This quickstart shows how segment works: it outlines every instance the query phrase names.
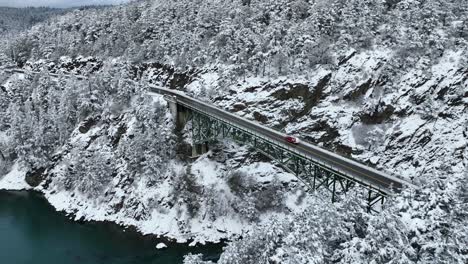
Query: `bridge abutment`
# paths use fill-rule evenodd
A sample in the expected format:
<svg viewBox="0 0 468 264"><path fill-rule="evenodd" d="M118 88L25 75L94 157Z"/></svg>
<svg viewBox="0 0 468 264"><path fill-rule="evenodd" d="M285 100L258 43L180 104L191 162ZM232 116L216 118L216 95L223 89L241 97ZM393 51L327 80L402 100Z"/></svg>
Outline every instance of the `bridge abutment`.
<svg viewBox="0 0 468 264"><path fill-rule="evenodd" d="M177 103L176 99L171 97L165 96L166 101L168 102L168 106L172 116L175 123L175 130L179 132L183 130L185 126L191 117L191 110ZM195 158L208 152L209 148L208 143L204 142L205 143L192 143L192 158Z"/></svg>
<svg viewBox="0 0 468 264"><path fill-rule="evenodd" d="M190 110L178 104L176 100L173 98L169 97L165 97L166 101L168 102L168 106L172 116L175 123L175 128L177 131L181 131L183 129L190 118L191 112L190 114Z"/></svg>
<svg viewBox="0 0 468 264"><path fill-rule="evenodd" d="M178 116L177 102L173 98L165 96L164 97L168 104L168 107L174 120L177 122Z"/></svg>

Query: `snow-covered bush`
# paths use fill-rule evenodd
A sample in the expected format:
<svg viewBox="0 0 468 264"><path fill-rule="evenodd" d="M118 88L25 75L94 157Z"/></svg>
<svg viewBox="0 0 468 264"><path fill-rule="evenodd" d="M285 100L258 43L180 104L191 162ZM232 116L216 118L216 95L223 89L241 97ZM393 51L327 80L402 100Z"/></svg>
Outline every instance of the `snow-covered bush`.
<svg viewBox="0 0 468 264"><path fill-rule="evenodd" d="M263 186L254 192L255 202L255 208L258 210L259 214L272 210L277 210L279 211L283 209L284 205L284 188L278 180L274 180L273 182L269 183L265 186Z"/></svg>
<svg viewBox="0 0 468 264"><path fill-rule="evenodd" d="M203 189L199 184L193 174L192 175L189 168L185 171L180 174L176 175L174 180L172 196L174 197L174 201L185 205L189 216L193 218L199 212L200 206L201 197Z"/></svg>
<svg viewBox="0 0 468 264"><path fill-rule="evenodd" d="M284 204L283 188L280 182L276 180L270 183L264 184L263 186L246 173L242 171L236 170L228 173L226 177L229 188L237 197L235 198L237 201L233 203L233 209L237 211L244 217L249 220L257 220L259 215L267 211L274 210L272 211L281 210Z"/></svg>
<svg viewBox="0 0 468 264"><path fill-rule="evenodd" d="M233 193L239 196L250 192L251 188L254 183L254 182L247 174L242 171L235 170L237 171L231 171L226 177L228 186Z"/></svg>

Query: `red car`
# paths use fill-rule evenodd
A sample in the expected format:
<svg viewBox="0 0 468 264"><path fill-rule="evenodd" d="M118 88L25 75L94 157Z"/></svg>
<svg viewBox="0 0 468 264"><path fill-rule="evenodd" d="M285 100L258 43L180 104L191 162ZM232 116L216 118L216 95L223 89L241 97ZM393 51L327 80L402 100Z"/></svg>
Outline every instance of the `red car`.
<svg viewBox="0 0 468 264"><path fill-rule="evenodd" d="M295 137L291 136L286 136L285 139L288 143L295 144L299 144L299 139Z"/></svg>

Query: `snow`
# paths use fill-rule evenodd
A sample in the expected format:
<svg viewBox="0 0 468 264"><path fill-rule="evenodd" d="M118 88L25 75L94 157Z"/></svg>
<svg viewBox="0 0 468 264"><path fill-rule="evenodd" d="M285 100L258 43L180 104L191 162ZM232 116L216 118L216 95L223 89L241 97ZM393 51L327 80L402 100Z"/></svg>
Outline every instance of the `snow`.
<svg viewBox="0 0 468 264"><path fill-rule="evenodd" d="M412 218L410 213L402 213L401 218L402 222L408 227L410 231L415 231L417 232L424 231L424 227L427 225L424 220L417 218Z"/></svg>
<svg viewBox="0 0 468 264"><path fill-rule="evenodd" d="M7 134L5 133L7 132L1 132L0 130L0 143L5 143L7 142L9 138Z"/></svg>
<svg viewBox="0 0 468 264"><path fill-rule="evenodd" d="M167 245L163 243L159 243L156 245L156 249L162 249L167 248Z"/></svg>
<svg viewBox="0 0 468 264"><path fill-rule="evenodd" d="M197 175L199 180L203 183L204 187L212 184L216 184L220 183L220 179L219 176L222 175L222 165L209 159L208 157L209 153L207 153L198 159L192 166L192 172Z"/></svg>
<svg viewBox="0 0 468 264"><path fill-rule="evenodd" d="M383 50L355 54L344 66L335 71L319 68L312 72L310 77L303 76L270 78L250 77L227 88L236 96L228 96L226 91L220 92L226 100L215 103L228 110L235 103L241 103L251 109L241 110L237 114L253 119L253 111L257 111L268 118L267 127L286 123L285 132L293 134L301 134L318 140L327 133L322 129L306 131L317 122L325 122L338 132L337 137L331 140L352 148L355 159L372 163L381 169L389 168L400 176L409 178L425 176L429 177L445 165L455 176L465 173L464 164L453 157L457 150L466 148L467 143L461 132L463 123L457 116L451 121L442 120L433 123L419 108L415 108L410 95L414 94L423 96L442 87L448 87L461 80L461 74L456 74L459 53L448 53L432 68L433 80L426 80L423 71L416 68L400 79L401 87L375 95L378 91L372 88L356 101L344 100L342 95L354 91L357 86L374 79L373 73L378 74L381 63L390 57L390 52ZM187 163L173 160L170 165L176 175L165 175L157 185L149 186L149 179L136 177L129 186L119 186L122 178L114 178L108 187L112 197L91 198L75 190L64 190L60 177L66 170L64 163L55 167L53 183L46 189L38 187L57 210L66 212L78 220L112 221L125 226L134 226L144 234L154 234L183 242L192 241L191 246L233 238L253 231L261 224L271 219L282 219L291 213L301 212L316 199L328 199L320 194L309 195L299 188L283 192L285 207L282 212L268 212L260 214L258 223L246 220L240 213L231 209L234 195L226 181L226 175L236 169L254 180L256 185L262 186L276 181L286 186L290 185L297 186L301 184L292 173L284 172L275 162L253 161L244 161L250 149L231 143L223 142L222 151L236 154L225 161L213 159L213 150L190 162L191 172L204 191L214 189L218 192L217 201L225 202L228 211L214 220L207 217L208 200L201 201L200 213L193 217L188 216L186 201L172 199L174 178L187 171ZM304 108L304 100L299 98L280 100L272 95L282 89L287 91L292 88L287 84L304 84L314 87L328 74L332 74L329 85L324 89L322 98L308 113L297 119L288 119L288 113ZM395 117L380 124L364 124L358 119L364 107L378 100L399 110L407 108L412 110L406 115ZM205 71L186 87L187 93L206 98L219 87L219 74ZM28 189L23 173L16 163L11 172L0 179L0 189ZM86 148L93 137L102 133L101 127L94 127L84 134L75 132L67 143L74 149ZM427 225L425 221L410 214L402 214L402 221L412 230L421 230ZM132 134L138 121L133 116L127 120L127 135ZM415 141L425 132L431 140L427 148ZM116 205L133 200L142 203L115 210ZM163 106L168 105L162 95L152 96L153 102ZM108 146L95 144L88 148L101 151L111 153ZM118 126L110 125L109 135L114 135ZM10 82L22 75L17 75L4 85L10 90ZM186 131L184 140L190 141L190 133ZM7 140L6 135L0 133L0 141ZM161 243L156 248L162 248L166 246ZM139 211L146 213L139 218ZM171 115L167 110L167 121ZM449 158L443 160L442 154Z"/></svg>
<svg viewBox="0 0 468 264"><path fill-rule="evenodd" d="M379 157L375 156L374 156L370 158L370 162L375 165L376 164L377 164L380 159Z"/></svg>
<svg viewBox="0 0 468 264"><path fill-rule="evenodd" d="M257 181L265 183L270 182L277 178L280 182L293 182L298 180L293 174L286 172L280 171L277 166L271 163L263 162L257 162L259 163L249 164L242 167L239 171L245 172L245 173L254 177Z"/></svg>
<svg viewBox="0 0 468 264"><path fill-rule="evenodd" d="M4 176L0 178L0 190L8 190L13 191L24 190L28 190L32 188L25 182L25 173L16 162L12 167L11 171Z"/></svg>
<svg viewBox="0 0 468 264"><path fill-rule="evenodd" d="M214 72L209 72L202 74L199 76L193 81L185 88L188 93L193 95L197 97L202 97L207 95L205 94L210 94L212 91L218 87L218 81L220 77L219 77L218 73Z"/></svg>
<svg viewBox="0 0 468 264"><path fill-rule="evenodd" d="M179 227L179 223L181 219L177 208L166 210L153 209L148 218L140 221L136 220L125 212L112 213L109 204L103 204L98 201L94 201L89 199L78 192L71 193L57 190L44 190L47 198L52 205L59 211L64 211L70 213L74 213L74 219L92 220L97 221L113 221L119 224L127 226L135 226L144 234L156 234L165 236L174 239L178 242L183 243L195 236L196 238L195 242L202 243L205 241L218 241L229 235L237 234L244 227L234 224L238 221L229 216L212 224L209 220L197 219L192 220L192 230L188 233L183 232ZM155 189L147 189L144 184L137 184L138 189L134 192L141 195L140 199L145 200L156 195L163 197L167 197L170 192L170 184L164 184ZM208 166L215 167L215 164L210 164L202 159L201 163ZM227 229L225 234L216 230L223 230ZM208 177L207 179L213 180Z"/></svg>
<svg viewBox="0 0 468 264"><path fill-rule="evenodd" d="M382 260L409 262L418 258L433 263L426 255L455 255L459 245L450 244L450 240L463 241L464 229L456 230L449 223L457 221L458 213L454 204L459 201L459 179L467 176L466 37L463 39L463 14L451 14L445 24L429 18L428 29L413 19L437 9L439 15L450 9L416 3L417 1L402 2L390 11L382 4L361 6L363 14L382 7L386 13L385 20L380 17L376 21L358 16L361 13L351 5L344 5L345 17L353 17L348 25L334 19L334 12L328 18L333 20L332 31L339 28L341 32L331 32L340 38L320 43L322 30L314 32L317 27L308 27L307 23L321 17L322 11L315 13L312 5L307 19L282 21L295 7L279 7L274 2L252 5L252 10L263 10L272 17L267 26L246 21L247 30L237 32L230 22L242 19L243 12L228 8L218 34L229 34L227 50L217 49L223 39L208 34L208 47L197 47L189 44L198 34L172 34L166 38L158 37L164 26L156 32L143 30L168 9L183 25L193 22L196 30L201 20L202 34L213 21L219 22L210 12L208 17L204 17L205 6L198 12L197 21L186 21L177 14L184 6L165 6L164 1L154 1L154 12L143 13L134 33L127 30L121 32L131 34L141 32L145 40L136 60L132 58L138 45L127 45L111 38L124 36L115 33L127 20L116 21L119 25L100 32L99 12L90 17L80 11L76 20L73 15L58 18L58 25L36 27L25 35L39 39L38 52L57 59L57 52L49 53L47 43L51 43L48 32L63 32L66 50L82 50L75 33L98 39L87 54L103 50L99 60L105 64L97 73L93 83L110 82L109 73L117 79L117 71L139 68L141 55L168 62L174 54L193 56L201 59L187 64L196 65L196 72L188 71L180 83L172 70L151 69L142 75L162 80L161 83L181 84L188 79L191 83L180 89L205 101L216 98L215 104L249 119L257 119L265 125L285 130L288 134L300 135L327 148L339 148L354 159L371 163L380 170L387 169L399 176L416 181L420 189L415 196L408 198L397 193L396 199L406 199L403 207L389 202L390 210L370 220L382 219L382 226L369 221L364 236L346 241L361 229L359 225L366 216L360 215L357 222L354 212L342 207L337 212L327 197L318 192L314 196L301 190L301 183L291 174L283 171L277 163L250 154L250 149L236 145L210 146L211 151L195 160L171 160L171 172L153 178L139 175L138 169L126 170L126 157L117 155L126 145L119 145L113 148L105 142L116 133L117 129L124 122L128 128L121 142L138 135L141 121L131 117L117 124L106 124L106 112L101 122L109 127L102 129L95 126L85 134L74 133L64 147L70 153L60 156L46 186L39 187L56 209L72 214L75 219L110 221L134 226L144 234L155 234L182 242L194 240L190 246L242 235L248 245L248 236L243 236L270 219L283 219L286 215L300 212L318 200L324 200L316 209L322 207L324 211L316 210L298 220L313 220L301 230L299 221L289 227L290 231L300 230L294 236L276 236L274 227L266 231L275 241L258 252L266 262L324 263L323 255L345 263L382 262ZM117 174L97 198L63 185L74 175L67 174L70 159L79 155L81 150L91 150L105 157L116 157ZM242 214L231 209L245 197L237 196L227 178L233 170L243 172L258 190L274 183L281 187L284 209L259 213L259 222L245 220ZM238 65L206 65L205 62L222 64L223 56L244 49L248 58L264 58L269 68L276 68L275 54L283 49L288 53L303 46L303 55L287 58L288 77L249 77L249 71L236 77L224 68L241 66L238 59L233 63ZM193 196L178 198L174 186L182 174L195 178L203 193L194 199L201 197L199 213L193 217L188 214L187 200ZM327 84L312 107L302 98L278 98L279 90L289 91L296 83L313 88L327 76ZM92 57L61 57L55 65L49 59L31 63L32 70L45 69L63 73L64 64L88 65L69 72L86 73ZM334 65L305 67L303 76L296 76L297 67L314 61L316 51L308 48L323 44L330 46L322 53L331 59L345 56L347 61ZM7 175L0 177L0 189L27 189L23 173L16 163ZM214 218L209 217L211 197L225 204L226 212ZM389 118L366 120L363 117L376 113L377 116L384 105L392 109ZM5 85L8 93L27 81L13 83L25 75L13 74ZM281 29L286 35L266 45L261 44L274 35L261 30ZM121 48L128 46L128 52L123 52L121 58L109 59L107 55L112 54L112 44ZM375 37L371 48L356 26ZM183 143L190 142L189 124L183 132ZM411 261L402 257L404 251L416 251ZM163 96L153 97L155 103L166 106ZM72 32L63 31L64 26L77 25ZM288 239L299 243L290 243L291 247L281 247ZM439 53L444 47L459 51ZM9 140L0 132L0 144ZM170 47L159 49L158 45L174 44ZM179 143L179 137L164 140ZM326 217L333 211L341 217ZM171 19L158 21L170 26ZM345 252L350 243L355 251ZM167 247L163 242L155 247L159 249ZM390 244L407 246L393 249ZM253 248L261 246L262 241L253 244ZM171 123L169 111L165 123ZM404 54L418 47L414 54ZM225 13L223 7L214 13ZM206 196L212 190L217 196ZM228 83L237 77L238 83ZM429 193L425 200L421 193ZM129 160L136 160L142 156L132 157ZM138 8L145 11L144 3ZM339 227L345 221L346 228Z"/></svg>
<svg viewBox="0 0 468 264"><path fill-rule="evenodd" d="M338 85L335 85L336 89L340 89L339 93L343 95L349 94L356 86L366 82L370 78L369 73L378 72L379 67L381 66L381 62L388 60L392 53L391 50L385 49L380 48L372 51L361 52L356 54L349 59L347 63L348 67L341 67L334 73L333 78L333 82ZM360 69L360 71L356 72L355 68Z"/></svg>
<svg viewBox="0 0 468 264"><path fill-rule="evenodd" d="M412 116L412 117L404 119L397 127L397 128L401 133L399 137L402 138L406 138L411 136L415 134L418 129L423 126L426 122L425 120L421 119L421 117L419 116Z"/></svg>
<svg viewBox="0 0 468 264"><path fill-rule="evenodd" d="M105 202L103 197L96 200L90 199L85 195L75 190L65 191L57 184L52 183L47 190L39 187L53 207L57 210L72 214L75 220L96 221L112 221L124 226L134 226L143 234L156 234L183 243L193 239L193 245L209 242L217 242L227 238L234 238L251 231L255 228L253 224L247 221L240 215L230 209L223 215L218 216L214 221L206 216L206 204L202 202L200 211L193 219L186 214L186 205L179 201L172 207L161 206L161 202L170 199L173 188L171 178L167 176L164 182L151 188L147 188L147 179L143 178L133 183L132 193L128 194L126 190L118 188L113 188L113 197L111 202ZM225 176L229 169L230 165L212 160L210 151L193 162L191 172L197 179L197 183L206 187L215 188L221 194L217 199L222 200L228 205L233 194L226 182ZM284 172L274 165L266 162L255 162L242 166L240 170L245 172L259 183L263 184L274 180L275 178L284 183L297 181L293 174ZM147 216L137 220L134 216L134 209L115 211L112 206L119 202L133 198L143 202L152 199L158 201L160 205L155 206L147 211ZM287 206L291 211L302 210L304 203L300 205L295 203L300 193L295 192L286 194ZM281 220L286 212L271 212L260 215L260 223L265 222L273 218ZM240 151L238 154L248 150L244 147L240 147L233 143L226 142L227 151ZM174 161L171 165L174 173L182 173L186 171L186 167L182 164ZM78 146L83 145L78 141L87 141L89 136L75 135L74 144ZM55 172L56 176L55 181L60 178L60 167L56 167ZM114 181L114 186L118 181Z"/></svg>
<svg viewBox="0 0 468 264"><path fill-rule="evenodd" d="M74 215L74 219L102 221L112 221L125 226L134 226L144 234L156 234L182 242L186 242L194 238L192 245L216 242L226 238L233 238L250 232L255 229L256 223L248 222L238 214L231 211L213 221L203 216L207 204L202 204L201 213L193 219L188 218L184 204L178 204L170 208L158 205L147 209L147 217L137 220L132 209L115 212L112 206L124 199L134 198L140 201L146 201L153 199L158 201L163 200L171 195L172 188L171 183L168 179L154 188L147 188L147 179L140 179L132 185L131 193L126 190L115 188L111 203L105 203L103 199L93 200L74 190L68 191L61 189L58 185L43 191L50 202L57 210L66 212ZM333 123L340 131L339 140L344 143L354 148L360 148L363 141L349 128L353 126L356 120L353 116L359 111L359 106L333 102L335 97L331 96L311 110L311 115L320 117ZM227 201L232 194L224 178L229 169L229 164L213 160L211 151L199 158L191 164L193 173L202 186L213 186L224 195L218 198ZM274 163L266 162L254 162L243 164L238 170L244 172L261 184L277 180L283 183L298 182L292 174L285 172ZM415 114L403 119L389 127L377 125L369 126L369 130L392 134L399 130L398 138L405 138L410 137L416 133L420 127L425 126L426 122L421 116ZM278 89L249 93L244 90L255 84L262 84L264 80L260 78L254 78L245 82L238 91L240 100L249 103L257 103L262 100L273 101L271 94ZM287 212L299 212L308 206L311 200L319 198L319 196L303 195L302 191L285 192L285 203ZM28 185L23 181L24 173L13 171L0 180L0 188L12 188L25 189ZM99 128L95 127L85 134L74 133L69 143L77 147L85 146L92 136L99 133ZM310 126L317 121L305 118L299 122L292 122L286 127L286 131L294 133ZM263 223L271 219L283 219L287 213L270 212L260 215L259 223ZM373 155L369 151L359 157L368 157L372 164L385 163L388 159L384 156ZM406 163L399 166L399 171L405 171L407 176L419 173ZM405 223L416 228L423 226L422 220L416 219L405 219ZM462 140L453 137L452 143L448 148L456 148L467 144ZM285 101L283 107L289 108L302 104L297 100ZM185 165L176 162L172 165L175 172L185 171ZM282 115L281 108L276 108L268 117L277 118ZM153 101L165 104L164 96L154 96ZM236 145L232 148L242 156L246 150ZM132 131L134 119L129 119L128 134ZM199 91L195 84L188 91L195 93ZM454 170L463 171L462 165L453 165ZM311 134L314 138L324 131L319 131ZM233 101L227 101L222 103L226 107ZM215 77L207 75L205 79L216 79ZM117 185L119 181L115 180L111 185ZM278 83L286 79L279 79L274 83ZM329 73L323 70L321 76ZM433 129L443 130L437 126ZM453 129L447 126L447 130Z"/></svg>

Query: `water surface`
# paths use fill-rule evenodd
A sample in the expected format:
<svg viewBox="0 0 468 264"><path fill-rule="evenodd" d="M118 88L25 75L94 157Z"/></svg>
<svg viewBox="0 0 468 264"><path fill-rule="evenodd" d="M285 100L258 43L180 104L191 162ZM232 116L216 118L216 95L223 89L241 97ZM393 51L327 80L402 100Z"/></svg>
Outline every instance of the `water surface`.
<svg viewBox="0 0 468 264"><path fill-rule="evenodd" d="M157 242L154 238L144 237L134 232L126 232L121 228L113 224L95 223L80 223L72 221L62 214L55 211L39 194L27 192L10 192L0 191L0 263L25 264L79 264L114 264L126 263L145 264L149 263L160 264L171 264L182 263L184 254L193 253L203 253L208 260L217 260L221 251L221 245L212 245L193 248L186 245L169 245L168 249L160 250L155 249Z"/></svg>

